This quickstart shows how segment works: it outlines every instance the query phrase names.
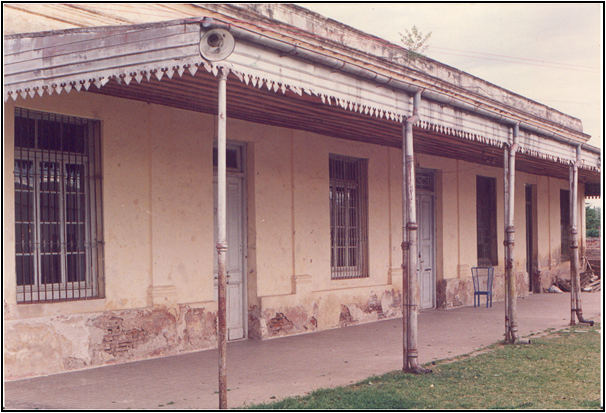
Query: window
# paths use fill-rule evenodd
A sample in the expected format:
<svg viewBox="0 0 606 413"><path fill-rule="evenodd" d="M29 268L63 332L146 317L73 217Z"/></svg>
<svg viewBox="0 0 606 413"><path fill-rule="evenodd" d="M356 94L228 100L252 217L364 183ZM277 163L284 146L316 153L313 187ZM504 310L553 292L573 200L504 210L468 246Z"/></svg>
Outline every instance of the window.
<svg viewBox="0 0 606 413"><path fill-rule="evenodd" d="M435 175L433 170L426 169L420 168L416 168L415 172L416 190L425 190L429 191L434 192L435 185L434 183L435 179L434 177Z"/></svg>
<svg viewBox="0 0 606 413"><path fill-rule="evenodd" d="M570 191L561 189L560 192L560 204L561 238L561 260L566 261L570 260Z"/></svg>
<svg viewBox="0 0 606 413"><path fill-rule="evenodd" d="M100 296L100 274L102 266L102 242L99 122L77 118L32 111L15 108L15 149L14 172L17 299L21 303L44 302L64 300L94 298Z"/></svg>
<svg viewBox="0 0 606 413"><path fill-rule="evenodd" d="M477 246L478 266L498 266L496 219L496 179L487 177L477 176L476 182L477 214Z"/></svg>
<svg viewBox="0 0 606 413"><path fill-rule="evenodd" d="M226 149L226 167L227 171L234 172L243 172L242 151L242 146L236 144L228 143ZM218 149L215 145L213 148L213 166L216 170L218 166Z"/></svg>
<svg viewBox="0 0 606 413"><path fill-rule="evenodd" d="M368 277L368 239L367 228L368 224L367 173L367 160L334 155L330 155L329 164L330 188L331 257L331 279L340 279Z"/></svg>

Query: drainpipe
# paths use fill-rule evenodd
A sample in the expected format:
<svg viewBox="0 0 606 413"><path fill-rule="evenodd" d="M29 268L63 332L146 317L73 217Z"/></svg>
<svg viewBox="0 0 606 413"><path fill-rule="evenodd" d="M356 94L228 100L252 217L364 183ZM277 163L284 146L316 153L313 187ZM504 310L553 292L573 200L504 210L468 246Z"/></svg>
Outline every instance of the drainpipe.
<svg viewBox="0 0 606 413"><path fill-rule="evenodd" d="M504 153L503 177L504 181L504 228L508 228L509 216L509 151L507 146L504 146ZM508 298L509 292L509 278L505 269L504 284L505 299L504 303L505 317L505 341L506 343L510 342L509 319L509 302ZM504 262L508 263L508 247L506 242L504 242Z"/></svg>
<svg viewBox="0 0 606 413"><path fill-rule="evenodd" d="M404 126L403 147L403 231L405 235L403 246L403 289L404 293L403 308L404 326L405 330L404 337L404 363L403 370L419 374L424 374L432 371L420 366L418 362L417 335L417 322L418 308L417 299L419 286L417 277L418 259L418 226L416 212L415 171L413 141L413 124L419 120L419 109L421 101L421 89L415 93L413 104L413 115L407 119Z"/></svg>
<svg viewBox="0 0 606 413"><path fill-rule="evenodd" d="M581 297L580 277L579 273L578 232L577 226L578 210L578 166L581 161L581 147L579 144L576 149L576 161L570 167L570 180L569 184L570 188L570 222L571 226L570 231L570 250L571 296L571 325L576 325L575 313L580 323L586 323L593 326L594 322L584 319L582 314Z"/></svg>
<svg viewBox="0 0 606 413"><path fill-rule="evenodd" d="M507 251L505 265L505 275L507 282L506 300L507 302L509 322L508 325L508 334L506 334L509 343L514 343L517 337L517 325L515 281L514 260L514 233L515 235L514 220L515 186L515 154L518 147L519 123L513 126L513 143L509 149L508 164L508 192L507 221L505 231L505 244Z"/></svg>
<svg viewBox="0 0 606 413"><path fill-rule="evenodd" d="M219 361L219 409L227 409L227 374L226 361L227 343L226 320L226 258L227 254L226 219L226 109L226 83L229 72L228 68L221 66L219 74L218 101L218 186L217 209L218 233L218 241L216 246L218 253L218 339Z"/></svg>

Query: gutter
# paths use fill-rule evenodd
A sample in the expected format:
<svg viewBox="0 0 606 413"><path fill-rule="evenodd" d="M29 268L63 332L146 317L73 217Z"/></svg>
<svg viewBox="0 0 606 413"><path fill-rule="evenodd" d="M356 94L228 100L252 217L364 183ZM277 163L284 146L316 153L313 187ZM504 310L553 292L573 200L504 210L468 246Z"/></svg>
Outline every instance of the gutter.
<svg viewBox="0 0 606 413"><path fill-rule="evenodd" d="M577 147L580 143L587 151L598 154L602 153L599 149L530 123L526 120L508 117L483 108L479 105L474 105L435 91L429 90L423 85L415 85L383 75L355 64L311 50L244 29L236 27L231 24L204 16L201 20L202 27L208 29L219 28L231 32L235 37L278 50L285 54L298 57L322 64L336 71L340 71L354 76L376 82L381 85L404 91L413 95L418 91L422 89L424 97L437 102L450 105L469 112L474 113L512 127L517 124L525 130L539 134L565 144Z"/></svg>

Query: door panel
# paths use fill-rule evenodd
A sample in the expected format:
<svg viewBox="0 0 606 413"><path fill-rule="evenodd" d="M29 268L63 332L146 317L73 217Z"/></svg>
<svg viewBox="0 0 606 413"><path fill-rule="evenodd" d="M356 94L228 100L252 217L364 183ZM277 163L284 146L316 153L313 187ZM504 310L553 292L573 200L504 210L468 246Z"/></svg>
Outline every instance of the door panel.
<svg viewBox="0 0 606 413"><path fill-rule="evenodd" d="M243 300L244 296L243 273L243 222L242 179L238 176L227 176L227 242L228 246L226 263L227 281L227 320L228 340L240 339L244 337L244 315ZM218 254L215 247L217 242L218 227L217 220L217 184L216 179L213 183L214 201L214 236L213 249L214 295L216 301L218 297L218 288L217 284L218 270Z"/></svg>
<svg viewBox="0 0 606 413"><path fill-rule="evenodd" d="M417 197L417 210L419 227L418 234L419 260L418 273L420 289L420 309L434 308L435 286L434 255L434 225L433 202L433 196L420 193Z"/></svg>

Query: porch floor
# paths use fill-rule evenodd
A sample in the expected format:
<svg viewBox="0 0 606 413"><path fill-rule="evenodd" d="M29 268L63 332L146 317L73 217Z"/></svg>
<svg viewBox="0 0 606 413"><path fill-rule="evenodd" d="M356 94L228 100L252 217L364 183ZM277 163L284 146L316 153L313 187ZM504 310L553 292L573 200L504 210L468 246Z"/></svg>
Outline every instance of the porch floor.
<svg viewBox="0 0 606 413"><path fill-rule="evenodd" d="M366 378L402 368L402 319L398 318L325 331L264 341L242 341L229 343L227 356L228 406L232 408L306 393L317 388L346 385ZM5 382L3 407L10 409L218 409L218 371L217 350L206 350L187 354L88 369L42 377ZM479 308L465 307L448 310L425 310L419 314L419 355L421 363L465 354L503 339L504 331L504 302L494 302L492 308L486 308L484 300ZM520 337L535 334L550 328L563 329L570 324L570 294L536 294L517 300ZM601 293L582 293L583 315L588 319L601 321Z"/></svg>

